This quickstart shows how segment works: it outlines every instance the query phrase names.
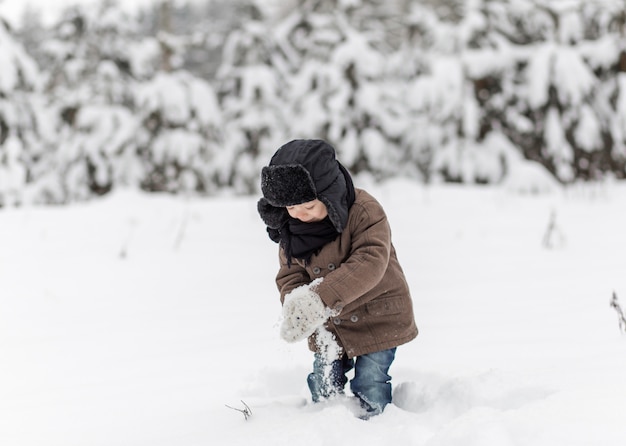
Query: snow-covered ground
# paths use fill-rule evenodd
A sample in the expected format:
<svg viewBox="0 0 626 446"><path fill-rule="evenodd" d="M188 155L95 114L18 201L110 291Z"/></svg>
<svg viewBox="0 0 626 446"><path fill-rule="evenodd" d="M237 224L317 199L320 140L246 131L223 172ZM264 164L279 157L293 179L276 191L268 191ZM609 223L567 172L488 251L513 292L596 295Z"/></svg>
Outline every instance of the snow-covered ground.
<svg viewBox="0 0 626 446"><path fill-rule="evenodd" d="M8 209L0 210L0 444L4 446L315 445L360 444L498 446L623 445L626 437L626 336L619 331L617 313L608 305L614 290L626 308L626 184L576 188L540 196L517 195L499 188L423 187L399 181L368 188L387 208L396 247L411 286L420 336L399 350L391 371L395 388L394 402L381 416L365 421L355 418L345 403L298 406L293 402L308 395L305 379L313 360L304 343L289 345L278 339L279 303L273 280L276 269L276 246L266 237L253 198L189 199L121 191L98 201L69 207ZM548 250L542 242L553 215L557 225ZM242 407L241 399L253 408L250 420L224 405Z"/></svg>

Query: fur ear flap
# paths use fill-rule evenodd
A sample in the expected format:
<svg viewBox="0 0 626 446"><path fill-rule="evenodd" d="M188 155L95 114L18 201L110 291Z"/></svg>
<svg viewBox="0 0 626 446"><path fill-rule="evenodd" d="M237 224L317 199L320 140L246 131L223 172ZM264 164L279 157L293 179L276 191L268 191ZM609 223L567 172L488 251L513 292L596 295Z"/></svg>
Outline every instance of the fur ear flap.
<svg viewBox="0 0 626 446"><path fill-rule="evenodd" d="M265 224L270 228L275 229L279 229L289 219L287 210L283 207L276 207L271 205L265 198L261 198L257 204L257 208L260 215Z"/></svg>

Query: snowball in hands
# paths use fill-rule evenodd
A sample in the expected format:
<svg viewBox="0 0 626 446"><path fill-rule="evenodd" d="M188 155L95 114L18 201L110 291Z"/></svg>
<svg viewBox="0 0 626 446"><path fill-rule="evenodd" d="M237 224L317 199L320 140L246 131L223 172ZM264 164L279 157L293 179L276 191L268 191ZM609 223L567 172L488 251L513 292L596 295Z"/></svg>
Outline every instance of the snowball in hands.
<svg viewBox="0 0 626 446"><path fill-rule="evenodd" d="M283 318L280 331L281 338L288 342L296 342L306 338L315 332L318 327L322 325L329 316L329 312L320 297L316 292L316 288L322 279L318 279L306 285L303 285L294 289L285 296L283 307Z"/></svg>

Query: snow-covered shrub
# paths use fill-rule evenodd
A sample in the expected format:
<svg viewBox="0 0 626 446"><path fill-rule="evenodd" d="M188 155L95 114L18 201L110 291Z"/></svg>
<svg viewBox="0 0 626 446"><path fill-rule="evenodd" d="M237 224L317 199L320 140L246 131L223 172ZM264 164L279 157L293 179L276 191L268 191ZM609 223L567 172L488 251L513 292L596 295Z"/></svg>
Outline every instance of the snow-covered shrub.
<svg viewBox="0 0 626 446"><path fill-rule="evenodd" d="M33 189L39 197L38 201L60 203L89 199L92 195L103 195L119 185L137 184L136 137L138 122L132 110L135 80L129 42L137 41L134 19L109 3L104 3L95 8L76 7L68 10L53 30L52 37L43 44L44 59L47 67L44 80L55 136L41 169L41 178Z"/></svg>
<svg viewBox="0 0 626 446"><path fill-rule="evenodd" d="M46 143L51 137L45 110L46 104L39 93L41 85L41 74L33 59L26 53L22 45L17 41L5 22L0 21L0 207L8 205L17 205L29 200L24 189L37 178L37 163L46 156Z"/></svg>
<svg viewBox="0 0 626 446"><path fill-rule="evenodd" d="M220 170L219 181L221 186L229 188L239 193L257 192L259 185L259 172L279 146L285 143L290 136L287 127L289 122L295 122L294 116L290 116L284 100L290 94L286 90L284 61L279 55L269 27L261 22L253 21L230 34L224 46L223 61L217 76L217 85L224 122L223 145L221 152L215 160L215 166Z"/></svg>
<svg viewBox="0 0 626 446"><path fill-rule="evenodd" d="M135 99L138 118L141 122L136 138L138 162L142 172L140 184L143 189L150 191L189 192L214 192L220 185L219 176L224 167L216 162L219 152L223 150L220 144L222 117L214 91L209 84L183 71L170 73L159 72L152 80L138 85Z"/></svg>
<svg viewBox="0 0 626 446"><path fill-rule="evenodd" d="M57 150L57 158L59 165L60 176L67 200L71 201L88 199L91 195L101 195L107 193L116 186L130 185L135 186L140 182L141 174L135 154L135 137L138 127L138 121L126 107L102 104L84 105L77 110L72 128L65 127L60 134L60 144Z"/></svg>

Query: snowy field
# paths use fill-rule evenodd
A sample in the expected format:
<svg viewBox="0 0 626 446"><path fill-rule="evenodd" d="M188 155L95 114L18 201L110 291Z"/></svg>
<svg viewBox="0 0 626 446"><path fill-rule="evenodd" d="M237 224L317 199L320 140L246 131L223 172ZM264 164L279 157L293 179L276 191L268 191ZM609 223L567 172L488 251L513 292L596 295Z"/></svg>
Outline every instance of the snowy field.
<svg viewBox="0 0 626 446"><path fill-rule="evenodd" d="M496 446L623 445L626 434L626 336L619 331L617 313L608 305L614 290L626 308L626 184L576 188L540 196L516 195L499 188L423 187L398 181L369 189L387 209L398 254L411 286L420 336L399 350L390 372L395 386L394 401L381 416L365 422L354 417L346 403L298 406L297 401L308 396L305 379L313 360L304 343L289 345L278 339L279 301L273 280L276 269L276 246L266 236L256 210L256 198L189 199L121 192L91 203L64 208L0 209L0 446L162 446L219 445L274 446L359 444ZM542 243L553 214L557 225L547 249ZM241 408L243 399L254 412L248 420L225 404Z"/></svg>

